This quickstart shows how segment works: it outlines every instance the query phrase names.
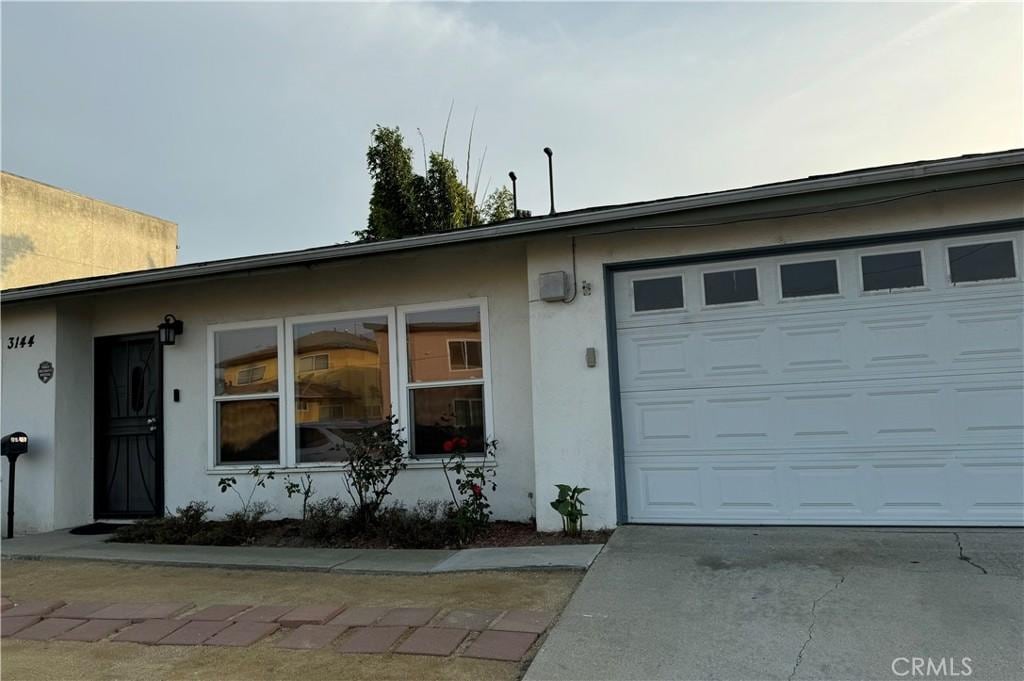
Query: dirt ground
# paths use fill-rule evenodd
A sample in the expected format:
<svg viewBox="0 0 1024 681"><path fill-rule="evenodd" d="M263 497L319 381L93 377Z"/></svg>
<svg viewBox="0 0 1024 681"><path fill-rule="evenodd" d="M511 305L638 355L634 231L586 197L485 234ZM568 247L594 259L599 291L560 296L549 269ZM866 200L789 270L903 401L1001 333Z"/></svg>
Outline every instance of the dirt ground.
<svg viewBox="0 0 1024 681"><path fill-rule="evenodd" d="M304 604L336 602L354 606L417 606L537 609L560 613L583 574L575 572L502 572L431 575L352 575L306 572L251 571L130 565L69 561L2 561L1 592L16 599L57 598L69 601L190 601L201 607L213 604ZM508 663L460 658L393 655L342 655L328 649L317 651L290 651L273 648L272 638L245 649L137 645L122 643L31 642L3 639L0 675L4 680L59 679L215 679L220 680L287 679L518 679L528 663Z"/></svg>

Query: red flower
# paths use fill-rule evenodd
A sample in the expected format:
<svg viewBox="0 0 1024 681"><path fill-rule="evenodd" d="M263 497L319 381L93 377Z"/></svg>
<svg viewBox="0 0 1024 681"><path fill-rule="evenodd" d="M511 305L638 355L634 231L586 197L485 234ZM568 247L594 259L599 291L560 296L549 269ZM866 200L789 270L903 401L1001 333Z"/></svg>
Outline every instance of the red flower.
<svg viewBox="0 0 1024 681"><path fill-rule="evenodd" d="M463 438L460 438L458 443L460 447L464 449L468 448L469 443L468 441L465 437L461 437Z"/></svg>
<svg viewBox="0 0 1024 681"><path fill-rule="evenodd" d="M443 449L447 454L453 451L455 444L454 440L448 440L443 443Z"/></svg>
<svg viewBox="0 0 1024 681"><path fill-rule="evenodd" d="M474 496L478 498L482 497L482 489L480 485L474 484L471 487Z"/></svg>

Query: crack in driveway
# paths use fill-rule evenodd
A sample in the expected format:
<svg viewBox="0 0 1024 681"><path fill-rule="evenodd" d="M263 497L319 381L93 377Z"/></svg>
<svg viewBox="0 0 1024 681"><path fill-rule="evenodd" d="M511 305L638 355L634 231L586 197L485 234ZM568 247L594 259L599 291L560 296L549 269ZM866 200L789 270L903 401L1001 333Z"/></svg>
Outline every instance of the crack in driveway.
<svg viewBox="0 0 1024 681"><path fill-rule="evenodd" d="M964 550L958 532L952 532L956 540L959 552L959 559L966 562L979 570L984 574L988 574L987 569L977 563L975 563L971 557L964 554Z"/></svg>
<svg viewBox="0 0 1024 681"><path fill-rule="evenodd" d="M811 620L807 632L807 637L797 654L793 668L786 681L792 681L797 673L798 668L802 662L805 651L807 647L813 638L813 632L816 622L816 609L819 602L838 589L844 582L849 573L848 571L826 592L814 599L811 608Z"/></svg>

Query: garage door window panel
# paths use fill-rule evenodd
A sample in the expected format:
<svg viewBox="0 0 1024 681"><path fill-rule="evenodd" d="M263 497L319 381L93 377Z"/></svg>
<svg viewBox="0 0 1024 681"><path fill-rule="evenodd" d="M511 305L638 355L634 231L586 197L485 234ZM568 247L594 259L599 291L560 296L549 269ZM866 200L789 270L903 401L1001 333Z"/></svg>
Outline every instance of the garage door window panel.
<svg viewBox="0 0 1024 681"><path fill-rule="evenodd" d="M947 255L950 280L953 285L1017 279L1016 255L1013 241L1007 240L979 243L974 243L950 246L947 250Z"/></svg>
<svg viewBox="0 0 1024 681"><path fill-rule="evenodd" d="M708 272L703 273L704 296L705 305L710 306L750 303L759 301L759 290L757 268L742 268Z"/></svg>
<svg viewBox="0 0 1024 681"><path fill-rule="evenodd" d="M634 307L634 311L639 313L669 310L680 310L685 307L685 303L682 276L676 276L634 280L632 284Z"/></svg>
<svg viewBox="0 0 1024 681"><path fill-rule="evenodd" d="M924 288L925 284L925 277L922 251L917 250L862 255L860 259L863 291L867 293L893 291Z"/></svg>
<svg viewBox="0 0 1024 681"><path fill-rule="evenodd" d="M840 291L838 265L835 259L780 264L779 268L781 293L782 299L808 298L839 295Z"/></svg>

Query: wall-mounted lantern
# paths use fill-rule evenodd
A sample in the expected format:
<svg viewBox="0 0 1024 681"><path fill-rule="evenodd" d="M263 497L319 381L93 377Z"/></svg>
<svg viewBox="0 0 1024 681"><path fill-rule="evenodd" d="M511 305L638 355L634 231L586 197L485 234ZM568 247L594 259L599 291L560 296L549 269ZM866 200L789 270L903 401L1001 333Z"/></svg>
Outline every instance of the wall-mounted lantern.
<svg viewBox="0 0 1024 681"><path fill-rule="evenodd" d="M172 313L164 316L164 321L158 325L159 335L159 341L161 345L174 345L177 336L183 334L183 322L178 320Z"/></svg>

